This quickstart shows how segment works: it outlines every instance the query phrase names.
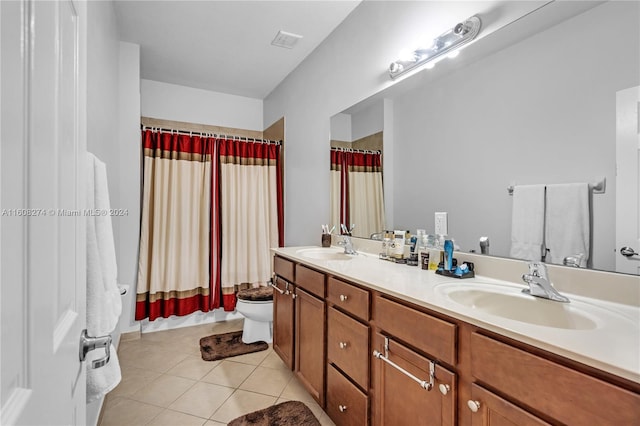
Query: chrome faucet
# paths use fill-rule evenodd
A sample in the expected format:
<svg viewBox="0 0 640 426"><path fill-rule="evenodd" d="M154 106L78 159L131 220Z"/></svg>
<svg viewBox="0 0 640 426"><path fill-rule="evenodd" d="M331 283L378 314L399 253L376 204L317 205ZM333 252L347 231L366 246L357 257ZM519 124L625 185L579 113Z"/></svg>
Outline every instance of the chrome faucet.
<svg viewBox="0 0 640 426"><path fill-rule="evenodd" d="M348 235L342 235L343 239L342 241L338 242L338 245L344 246L344 253L350 255L356 255L357 253L352 244L351 237Z"/></svg>
<svg viewBox="0 0 640 426"><path fill-rule="evenodd" d="M581 264L584 257L584 253L578 253L580 254L572 255L568 256L563 259L563 265L565 266L576 267L580 267Z"/></svg>
<svg viewBox="0 0 640 426"><path fill-rule="evenodd" d="M529 289L524 289L523 292L534 296L560 302L568 303L570 300L566 297L562 295L557 291L548 277L547 267L544 263L532 262L529 265L529 274L523 274L522 279L529 285Z"/></svg>

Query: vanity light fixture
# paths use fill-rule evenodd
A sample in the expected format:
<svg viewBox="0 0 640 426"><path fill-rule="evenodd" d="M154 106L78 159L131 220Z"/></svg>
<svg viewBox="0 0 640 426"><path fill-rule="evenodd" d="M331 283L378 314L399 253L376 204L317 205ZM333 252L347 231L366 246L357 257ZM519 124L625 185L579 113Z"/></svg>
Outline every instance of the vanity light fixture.
<svg viewBox="0 0 640 426"><path fill-rule="evenodd" d="M405 57L392 62L389 67L389 72L391 79L395 79L404 74L420 66L427 64L432 68L435 59L449 53L453 57L457 56L457 52L461 47L474 39L480 31L481 25L481 21L479 17L474 15L463 22L459 23L433 40L431 46L424 48L418 48Z"/></svg>

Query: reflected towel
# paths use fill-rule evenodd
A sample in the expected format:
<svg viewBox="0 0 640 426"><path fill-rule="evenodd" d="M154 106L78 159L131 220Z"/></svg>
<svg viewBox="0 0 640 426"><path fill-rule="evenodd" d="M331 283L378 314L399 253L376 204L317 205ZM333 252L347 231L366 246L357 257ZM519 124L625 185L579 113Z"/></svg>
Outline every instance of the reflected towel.
<svg viewBox="0 0 640 426"><path fill-rule="evenodd" d="M589 187L588 183L575 183L571 184L565 184L547 185L546 230L545 237L547 252L546 262L557 264L563 264L564 257L584 254L579 267L586 267L589 258L590 244L590 230Z"/></svg>
<svg viewBox="0 0 640 426"><path fill-rule="evenodd" d="M87 216L86 226L87 254L87 294L86 304L87 334L91 337L100 337L111 333L117 326L122 308L121 296L117 283L117 269L111 217L108 213L110 206L107 179L106 166L92 154L87 153L86 193L87 197L87 208L99 212L107 212L107 214L98 214ZM96 369L91 368L91 360L101 358L104 354L103 348L87 353L87 403L98 399L111 390L119 383L121 376L119 364L113 347L110 362L103 367Z"/></svg>
<svg viewBox="0 0 640 426"><path fill-rule="evenodd" d="M511 239L510 257L532 261L540 261L543 253L544 231L545 185L519 185L514 187L513 196Z"/></svg>

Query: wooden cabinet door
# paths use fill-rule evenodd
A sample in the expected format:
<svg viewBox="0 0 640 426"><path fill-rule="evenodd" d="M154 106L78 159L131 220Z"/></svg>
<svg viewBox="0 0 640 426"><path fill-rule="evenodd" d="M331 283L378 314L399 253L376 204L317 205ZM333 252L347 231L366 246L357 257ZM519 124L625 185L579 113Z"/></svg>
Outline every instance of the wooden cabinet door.
<svg viewBox="0 0 640 426"><path fill-rule="evenodd" d="M503 399L489 391L475 384L472 383L471 400L467 402L468 408L473 412L472 417L472 426L537 426L548 425L550 424Z"/></svg>
<svg viewBox="0 0 640 426"><path fill-rule="evenodd" d="M435 383L431 390L424 389L419 384L397 368L381 359L373 359L373 366L374 424L381 426L389 425L398 426L455 426L457 390L455 374L438 365L435 368ZM389 360L421 380L429 381L430 371L430 363L428 359L414 351L390 339L387 355ZM373 348L384 354L384 336L378 333L375 337Z"/></svg>
<svg viewBox="0 0 640 426"><path fill-rule="evenodd" d="M294 298L293 300L294 289L293 285L276 276L274 284L273 327L273 349L280 357L289 368L293 370L294 362Z"/></svg>
<svg viewBox="0 0 640 426"><path fill-rule="evenodd" d="M325 302L297 287L296 291L295 322L295 373L307 390L324 409L325 361L325 341L326 333L325 329L326 309Z"/></svg>

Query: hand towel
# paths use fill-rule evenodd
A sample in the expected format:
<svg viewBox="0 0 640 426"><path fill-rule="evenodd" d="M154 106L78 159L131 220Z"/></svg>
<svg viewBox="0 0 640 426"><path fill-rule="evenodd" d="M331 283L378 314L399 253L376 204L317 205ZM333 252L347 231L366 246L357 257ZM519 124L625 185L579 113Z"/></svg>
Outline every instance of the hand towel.
<svg viewBox="0 0 640 426"><path fill-rule="evenodd" d="M510 257L532 261L540 261L543 253L544 233L545 185L519 185L514 187L513 198Z"/></svg>
<svg viewBox="0 0 640 426"><path fill-rule="evenodd" d="M545 237L547 252L546 262L562 265L565 257L584 254L579 267L586 267L589 259L590 245L590 224L591 218L589 206L589 185L585 183L575 183L571 184L563 184L547 185L546 228Z"/></svg>
<svg viewBox="0 0 640 426"><path fill-rule="evenodd" d="M91 337L100 337L111 333L117 326L122 308L121 296L117 283L117 269L112 225L109 213L110 205L108 189L106 166L92 154L87 153L87 167L86 180L87 208L93 213L87 216L86 226L87 252L87 298L86 302L87 322L87 334ZM91 368L91 361L104 356L104 348L87 353L87 403L98 399L115 387L121 379L120 367L114 348L111 348L111 360L103 367L96 369Z"/></svg>

